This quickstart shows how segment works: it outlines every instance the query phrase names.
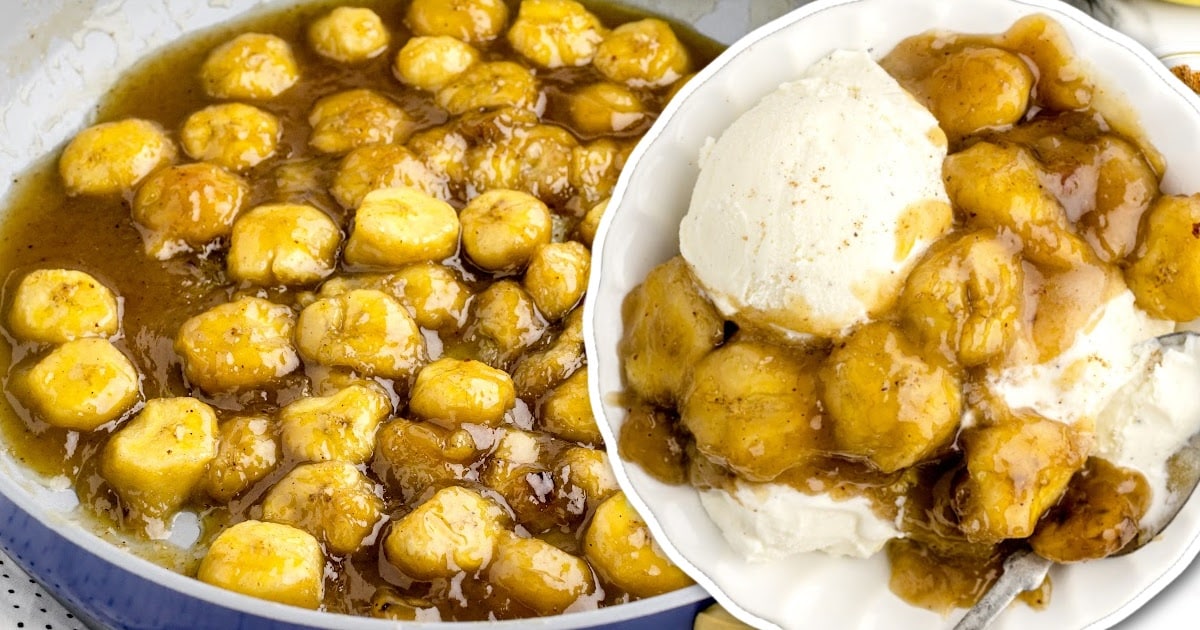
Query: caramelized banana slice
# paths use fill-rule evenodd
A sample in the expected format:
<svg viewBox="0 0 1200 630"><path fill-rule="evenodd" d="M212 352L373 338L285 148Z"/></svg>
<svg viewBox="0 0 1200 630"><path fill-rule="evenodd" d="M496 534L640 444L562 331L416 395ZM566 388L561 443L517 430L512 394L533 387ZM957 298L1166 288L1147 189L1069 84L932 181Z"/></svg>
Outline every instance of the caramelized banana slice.
<svg viewBox="0 0 1200 630"><path fill-rule="evenodd" d="M110 289L94 277L82 271L66 269L38 269L27 274L18 285L10 307L9 324L13 333L21 339L44 343L61 343L85 337L108 337L117 333L120 322L120 310L118 299Z"/></svg>
<svg viewBox="0 0 1200 630"><path fill-rule="evenodd" d="M618 437L618 450L623 460L637 462L648 474L664 483L677 485L687 482L687 473L684 440L678 435L677 420L672 413L648 404L638 403L628 410L628 414Z"/></svg>
<svg viewBox="0 0 1200 630"><path fill-rule="evenodd" d="M527 353L519 359L513 371L513 379L519 396L526 398L536 398L557 386L583 366L585 361L582 331L582 309L578 307L564 318L563 329L554 340L543 350Z"/></svg>
<svg viewBox="0 0 1200 630"><path fill-rule="evenodd" d="M517 63L506 61L476 63L470 66L436 91L437 104L454 116L476 110L509 107L528 109L540 112L543 105L538 81L531 70Z"/></svg>
<svg viewBox="0 0 1200 630"><path fill-rule="evenodd" d="M416 422L402 418L394 418L381 425L376 436L377 444L372 467L389 488L406 501L418 496L432 484L460 479L474 471L458 464L470 462L477 454L473 440L466 429L450 430L432 423Z"/></svg>
<svg viewBox="0 0 1200 630"><path fill-rule="evenodd" d="M608 134L622 131L641 123L649 114L646 107L636 93L622 85L606 82L600 82L580 88L570 96L569 107L572 121L579 130L588 134Z"/></svg>
<svg viewBox="0 0 1200 630"><path fill-rule="evenodd" d="M372 273L336 276L323 283L316 297L322 298L335 296L359 289L373 289L385 292L399 301L410 313L418 325L431 330L446 331L458 330L465 324L471 291L461 278L459 272L440 264L429 262L422 262L404 266L397 271L388 273Z"/></svg>
<svg viewBox="0 0 1200 630"><path fill-rule="evenodd" d="M200 68L201 83L209 96L216 99L270 99L290 89L300 78L299 66L287 41L275 35L256 33L244 33L213 49Z"/></svg>
<svg viewBox="0 0 1200 630"><path fill-rule="evenodd" d="M521 190L540 199L548 204L562 203L572 195L570 171L573 150L579 145L573 135L561 127L540 124L534 126L514 128L508 137L472 147L466 154L469 184L478 192L500 189Z"/></svg>
<svg viewBox="0 0 1200 630"><path fill-rule="evenodd" d="M631 87L666 87L691 71L691 62L687 51L667 23L657 19L649 18L620 25L609 33L597 49L593 63L600 73L613 82L623 83Z"/></svg>
<svg viewBox="0 0 1200 630"><path fill-rule="evenodd" d="M590 402L587 381L588 367L583 366L550 392L541 400L538 414L540 428L562 439L581 443L598 445L604 442L597 426Z"/></svg>
<svg viewBox="0 0 1200 630"><path fill-rule="evenodd" d="M619 347L625 380L630 388L643 400L670 407L681 394L693 366L723 339L724 323L716 310L699 292L689 270L681 257L677 256L651 271L644 282L627 296L623 305L624 334Z"/></svg>
<svg viewBox="0 0 1200 630"><path fill-rule="evenodd" d="M228 502L251 487L255 483L274 470L282 455L279 442L278 427L272 418L262 415L251 415L231 418L222 422L219 427L217 455L206 471L203 483L204 488L210 496L219 501Z"/></svg>
<svg viewBox="0 0 1200 630"><path fill-rule="evenodd" d="M220 533L201 562L197 574L197 579L226 589L264 599L316 610L321 604L324 593L324 576L325 558L319 542L308 533L287 525L250 520L233 525Z"/></svg>
<svg viewBox="0 0 1200 630"><path fill-rule="evenodd" d="M617 492L599 506L584 535L585 554L595 570L605 579L625 591L639 597L647 597L675 590L692 584L692 580L669 560L653 540L646 524L634 510L623 492Z"/></svg>
<svg viewBox="0 0 1200 630"><path fill-rule="evenodd" d="M396 145L366 145L353 150L343 159L334 177L330 192L342 207L348 210L358 208L368 193L385 188L410 187L441 200L449 200L449 190L444 176L431 170L418 156L404 146Z"/></svg>
<svg viewBox="0 0 1200 630"><path fill-rule="evenodd" d="M573 507L582 512L586 509L593 509L609 497L621 491L610 465L607 452L601 448L591 448L579 446L571 446L558 455L553 465L556 479L560 482L560 492L566 490ZM584 491L581 496L577 489Z"/></svg>
<svg viewBox="0 0 1200 630"><path fill-rule="evenodd" d="M622 142L609 138L602 138L583 145L576 146L572 151L569 175L571 185L575 188L582 203L594 210L596 205L610 196L615 187L621 171L634 147L634 143ZM578 228L582 234L586 234L589 247L599 219L599 214L592 216L590 211Z"/></svg>
<svg viewBox="0 0 1200 630"><path fill-rule="evenodd" d="M1019 320L1023 316L1024 274L1017 245L989 230L981 230L946 239L935 245L909 274L900 301L904 322L918 333L921 341L938 348L966 367L980 365L1006 352L1016 339Z"/></svg>
<svg viewBox="0 0 1200 630"><path fill-rule="evenodd" d="M942 364L941 358L928 351L923 352L893 325L885 322L875 322L858 329L833 350L821 370L822 402L832 421L832 432L837 449L868 460L883 472L894 472L923 461L948 444L957 432L962 408L962 393L957 376Z"/></svg>
<svg viewBox="0 0 1200 630"><path fill-rule="evenodd" d="M1190 321L1200 316L1200 226L1200 193L1189 197L1171 196L1160 197L1151 207L1143 223L1136 257L1125 273L1126 280L1137 299L1137 304L1153 316L1178 321Z"/></svg>
<svg viewBox="0 0 1200 630"><path fill-rule="evenodd" d="M412 263L441 261L453 255L458 248L460 225L458 214L448 203L412 188L397 187L375 190L364 196L355 215L353 227L343 252L344 261L349 265L370 268L400 267Z"/></svg>
<svg viewBox="0 0 1200 630"><path fill-rule="evenodd" d="M1035 552L1043 557L1061 563L1074 562L1103 558L1118 552L1138 536L1140 522L1150 505L1151 490L1144 476L1136 471L1116 466L1103 459L1093 457L1088 460L1086 467L1075 475L1061 501L1045 515L1029 541Z"/></svg>
<svg viewBox="0 0 1200 630"><path fill-rule="evenodd" d="M1027 50L1034 65L1041 71L1037 79L1036 91L1039 103L1055 110L1066 111L1083 109L1091 103L1095 87L1079 56L1075 54L1070 39L1062 25L1041 15L1029 15L1019 20L1010 27L1000 39L1005 48Z"/></svg>
<svg viewBox="0 0 1200 630"><path fill-rule="evenodd" d="M462 249L471 262L486 271L513 272L522 270L540 248L550 243L552 235L552 216L548 207L536 197L516 190L498 189L485 192L471 200L459 214L462 225Z"/></svg>
<svg viewBox="0 0 1200 630"><path fill-rule="evenodd" d="M358 63L377 56L386 51L390 40L390 36L379 15L369 9L353 7L338 7L313 22L308 29L308 40L313 49L321 56L344 63Z"/></svg>
<svg viewBox="0 0 1200 630"><path fill-rule="evenodd" d="M968 226L1010 230L1019 237L1023 245L1023 255L1036 264L1057 270L1069 269L1098 260L1089 245L1073 231L1063 208L1049 191L1039 182L1037 162L1029 151L1021 147L980 142L965 150L948 156L943 165L943 177L949 197Z"/></svg>
<svg viewBox="0 0 1200 630"><path fill-rule="evenodd" d="M572 502L567 492L562 492L568 484L565 479L557 479L549 467L549 452L557 446L551 436L510 428L503 431L502 436L480 472L479 480L500 494L513 512L518 523L531 532L540 534L556 530L574 530L585 515L582 509L572 510Z"/></svg>
<svg viewBox="0 0 1200 630"><path fill-rule="evenodd" d="M471 290L460 278L457 271L442 265L427 262L407 266L390 275L398 290L397 298L409 309L418 325L433 330L457 330L465 324L468 302L471 297Z"/></svg>
<svg viewBox="0 0 1200 630"><path fill-rule="evenodd" d="M604 38L605 30L600 20L582 5L572 0L523 0L520 4L518 15L507 35L508 41L517 52L540 67L551 69L566 66L583 66L591 62L599 44Z"/></svg>
<svg viewBox="0 0 1200 630"><path fill-rule="evenodd" d="M370 460L375 447L377 426L392 412L391 402L378 386L354 384L326 397L314 396L297 399L284 407L279 411L279 424L284 452L293 460L306 461L342 461L357 464Z"/></svg>
<svg viewBox="0 0 1200 630"><path fill-rule="evenodd" d="M348 555L358 550L372 533L383 512L383 501L375 493L375 484L350 463L340 460L299 465L273 486L262 503L263 519L292 526L308 532L322 542L330 552L341 555Z"/></svg>
<svg viewBox="0 0 1200 630"><path fill-rule="evenodd" d="M262 286L282 285L287 286L312 284L333 273L336 263L337 249L342 242L341 232L337 224L321 210L307 204L269 204L254 208L240 216L234 224L226 260L227 271L232 278Z"/></svg>
<svg viewBox="0 0 1200 630"><path fill-rule="evenodd" d="M967 48L949 56L932 74L927 83L930 109L951 141L981 130L1008 126L1021 120L1028 107L1034 80L1034 75L1022 57L998 48L986 47L982 48Z"/></svg>
<svg viewBox="0 0 1200 630"><path fill-rule="evenodd" d="M350 368L363 375L391 378L409 378L426 360L427 355L425 341L416 323L405 308L393 297L379 290L363 289L317 300L305 307L296 323L296 347L305 361L328 366Z"/></svg>
<svg viewBox="0 0 1200 630"><path fill-rule="evenodd" d="M507 518L502 507L474 490L456 486L441 489L406 515L393 522L383 544L385 557L407 575L419 580L450 578L462 571L472 572L486 566L491 562L497 542L504 531Z"/></svg>
<svg viewBox="0 0 1200 630"><path fill-rule="evenodd" d="M159 260L165 260L186 252L206 250L214 240L229 236L235 221L251 191L248 182L216 165L200 162L162 168L150 175L138 189L130 213L139 226L146 254Z"/></svg>
<svg viewBox="0 0 1200 630"><path fill-rule="evenodd" d="M299 367L300 360L291 340L296 320L291 308L256 297L244 297L232 302L222 304L189 319L179 329L175 343L176 352L183 358L185 374L190 382L209 392L256 389L275 382Z"/></svg>
<svg viewBox="0 0 1200 630"><path fill-rule="evenodd" d="M493 283L476 295L472 305L464 340L472 349L475 358L499 369L508 369L523 351L536 343L546 331L547 323L537 310L532 298L520 285L510 279Z"/></svg>
<svg viewBox="0 0 1200 630"><path fill-rule="evenodd" d="M508 373L474 360L463 361L447 357L443 357L423 367L418 374L411 391L409 411L422 419L453 429L464 423L492 426L502 425L506 413L515 403L515 394L512 379Z"/></svg>
<svg viewBox="0 0 1200 630"><path fill-rule="evenodd" d="M496 548L496 555L487 572L488 580L540 614L549 615L560 613L581 597L592 593L595 589L595 583L590 569L584 559L567 553L537 538L523 538L506 532L500 538Z"/></svg>
<svg viewBox="0 0 1200 630"><path fill-rule="evenodd" d="M179 397L153 399L108 441L102 453L101 473L121 497L127 510L148 519L166 519L176 511L203 480L206 468L217 455L217 419L213 409L195 398ZM151 531L153 538L165 537Z"/></svg>
<svg viewBox="0 0 1200 630"><path fill-rule="evenodd" d="M539 248L531 258L525 273L523 284L541 313L549 320L558 321L582 301L586 290L591 263L590 250L578 241L548 243Z"/></svg>
<svg viewBox="0 0 1200 630"><path fill-rule="evenodd" d="M108 422L119 419L138 399L141 377L132 362L108 340L97 338L83 338L62 343L39 361L21 378L14 379L13 388L45 422L55 426L78 431L91 431Z"/></svg>
<svg viewBox="0 0 1200 630"><path fill-rule="evenodd" d="M992 542L1013 538L1024 538L1033 534L1039 518L1062 497L1072 477L1086 462L1088 442L1070 426L1039 417L1008 418L992 426L966 429L961 437L968 474L955 490L954 505L960 519L960 526L969 541Z"/></svg>
<svg viewBox="0 0 1200 630"><path fill-rule="evenodd" d="M173 161L176 155L175 145L158 124L147 120L131 118L122 120L97 124L82 131L68 143L59 160L59 172L68 195L108 195L129 191L154 170Z"/></svg>
<svg viewBox="0 0 1200 630"><path fill-rule="evenodd" d="M590 207L580 223L576 227L576 238L590 247L593 243L601 219L607 208L610 199L606 197Z"/></svg>
<svg viewBox="0 0 1200 630"><path fill-rule="evenodd" d="M477 44L492 40L502 34L508 19L508 6L504 0L413 0L407 12L405 22L415 35L434 36L442 35L454 37L464 41Z"/></svg>
<svg viewBox="0 0 1200 630"><path fill-rule="evenodd" d="M1134 252L1140 221L1158 194L1158 177L1139 150L1130 143L1115 136L1105 135L1097 143L1097 184L1094 209L1082 216L1079 221L1082 233L1104 262L1117 263Z"/></svg>
<svg viewBox="0 0 1200 630"><path fill-rule="evenodd" d="M412 37L397 54L393 64L393 74L403 83L423 90L435 92L457 77L480 59L479 51L463 41L448 36Z"/></svg>
<svg viewBox="0 0 1200 630"><path fill-rule="evenodd" d="M226 103L207 107L192 114L184 123L180 131L181 142L185 152L193 159L206 161L235 172L244 171L273 156L277 149L282 133L281 123L274 115L252 106L239 103Z"/></svg>
<svg viewBox="0 0 1200 630"><path fill-rule="evenodd" d="M699 361L683 396L680 411L682 424L694 435L696 447L701 453L751 481L770 481L782 473L829 449L818 396L817 365L806 357L794 357L782 349L753 341L734 341L712 352Z"/></svg>
<svg viewBox="0 0 1200 630"><path fill-rule="evenodd" d="M355 89L332 94L322 98L313 105L308 118L312 131L309 137L309 145L321 153L343 154L359 147L374 144L402 143L411 135L417 123L398 105L385 95L369 89Z"/></svg>

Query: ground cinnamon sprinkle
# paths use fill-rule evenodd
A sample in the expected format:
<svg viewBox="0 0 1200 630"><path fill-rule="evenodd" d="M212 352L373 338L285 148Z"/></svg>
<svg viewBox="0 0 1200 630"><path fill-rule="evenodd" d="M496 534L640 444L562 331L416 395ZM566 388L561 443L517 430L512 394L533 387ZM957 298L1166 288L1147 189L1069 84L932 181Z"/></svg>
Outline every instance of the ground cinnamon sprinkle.
<svg viewBox="0 0 1200 630"><path fill-rule="evenodd" d="M1172 72L1177 76L1190 88L1200 94L1200 70L1193 70L1187 65L1180 65L1172 68Z"/></svg>

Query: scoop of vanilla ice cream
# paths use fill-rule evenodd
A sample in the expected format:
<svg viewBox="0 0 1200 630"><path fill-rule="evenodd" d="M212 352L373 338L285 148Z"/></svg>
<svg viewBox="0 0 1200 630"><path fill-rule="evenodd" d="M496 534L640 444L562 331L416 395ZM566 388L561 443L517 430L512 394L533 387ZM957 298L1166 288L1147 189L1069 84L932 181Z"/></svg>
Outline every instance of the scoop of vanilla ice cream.
<svg viewBox="0 0 1200 630"><path fill-rule="evenodd" d="M988 376L986 385L1012 409L1033 411L1046 418L1072 424L1084 419L1094 419L1109 403L1118 390L1134 375L1139 363L1137 346L1154 337L1171 332L1175 322L1154 319L1136 306L1134 294L1126 289L1116 294L1094 313L1091 322L1077 333L1071 345L1056 357L1042 363L1019 365L992 372Z"/></svg>
<svg viewBox="0 0 1200 630"><path fill-rule="evenodd" d="M1142 472L1151 486L1153 498L1150 509L1142 520L1143 527L1155 527L1165 515L1167 487L1167 460L1200 430L1200 398L1195 394L1200 381L1200 341L1191 336L1180 349L1166 349L1152 342L1137 347L1137 368L1126 384L1118 390L1096 420L1096 454L1116 464Z"/></svg>
<svg viewBox="0 0 1200 630"><path fill-rule="evenodd" d="M680 251L711 299L726 316L789 334L834 335L888 308L901 289L908 272L930 243L948 230L953 216L940 174L948 143L935 118L864 52L838 51L812 65L799 80L782 85L741 116L701 152L699 174L688 211L680 226Z"/></svg>
<svg viewBox="0 0 1200 630"><path fill-rule="evenodd" d="M700 492L701 503L732 548L751 562L761 562L774 560L805 552L822 551L830 554L857 557L868 557L879 551L887 541L901 535L895 524L878 516L873 510L868 499L860 496L839 502L825 494L808 495L782 484L758 484L738 480L731 492L716 489Z"/></svg>

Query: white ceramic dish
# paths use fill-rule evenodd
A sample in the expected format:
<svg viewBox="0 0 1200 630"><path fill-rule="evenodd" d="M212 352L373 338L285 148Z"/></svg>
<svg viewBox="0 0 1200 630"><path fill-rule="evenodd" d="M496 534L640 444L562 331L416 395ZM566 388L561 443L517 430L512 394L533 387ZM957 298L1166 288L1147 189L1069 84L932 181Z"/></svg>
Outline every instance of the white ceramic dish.
<svg viewBox="0 0 1200 630"><path fill-rule="evenodd" d="M1162 152L1169 164L1163 187L1169 192L1200 192L1200 171L1188 168L1200 143L1200 100L1169 75L1159 61L1140 45L1056 0L974 0L969 3L931 0L819 0L773 22L739 41L688 85L662 116L630 159L597 237L585 327L594 408L602 411L606 442L612 446L626 415L614 396L622 387L616 348L621 334L620 300L656 265L678 252L677 226L687 208L696 175L698 151L707 137L715 136L764 95L834 48L866 49L881 57L902 38L937 27L962 32L999 32L1024 15L1041 11L1065 26L1077 52L1114 93L1123 93L1135 108L1150 142ZM766 564L749 564L733 552L704 512L694 488L657 483L637 466L616 464L618 478L670 556L737 616L757 626L908 629L950 627L958 614L948 618L904 604L888 590L886 559L853 560L810 554ZM1023 605L1010 608L998 622L996 628L1105 628L1127 617L1183 571L1200 550L1200 501L1193 500L1161 538L1133 555L1053 570L1053 592L1049 608L1038 613Z"/></svg>
<svg viewBox="0 0 1200 630"><path fill-rule="evenodd" d="M318 628L346 630L395 630L397 622L315 612L240 595L185 577L127 552L95 535L96 526L81 511L65 479L42 479L24 467L0 443L0 548L5 579L14 565L24 569L70 608L76 618L53 625L56 629L83 625L95 629L155 628L287 630ZM133 64L176 39L229 20L307 0L0 0L0 173L0 199L6 195L21 173L93 120L96 104L119 76ZM656 628L690 626L697 612L708 605L708 596L697 586L625 605L550 617L499 622L441 623L404 623L406 630L497 630L604 627ZM752 7L723 0L678 3L673 0L617 0L623 4L644 8L701 26L705 33L729 42L759 22L763 11L779 16L789 0L757 0ZM0 630L31 625L21 599L0 590ZM164 93L179 86L163 85Z"/></svg>

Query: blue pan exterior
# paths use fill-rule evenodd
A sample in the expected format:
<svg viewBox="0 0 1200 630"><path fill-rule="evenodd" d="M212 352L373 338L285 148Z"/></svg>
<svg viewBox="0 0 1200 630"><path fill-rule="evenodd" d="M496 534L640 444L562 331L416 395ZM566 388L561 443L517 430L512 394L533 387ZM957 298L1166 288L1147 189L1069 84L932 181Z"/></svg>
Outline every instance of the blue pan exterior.
<svg viewBox="0 0 1200 630"><path fill-rule="evenodd" d="M24 511L5 494L0 492L0 548L84 623L96 629L131 630L312 630L323 627L356 627L365 620L322 614L324 623L316 626L270 617L318 615L261 601L263 616L210 601L196 593L183 592L159 583L128 568L110 562L66 537ZM697 613L713 603L698 587L691 587L691 597L674 597L673 607L652 606L659 597L629 605L588 613L514 622L486 624L490 628L619 628L633 630L658 630L691 628ZM436 629L483 628L485 624L414 624L395 627ZM627 619L622 608L647 607L642 616ZM205 585L195 582L198 591L212 590ZM377 622L369 625L373 628L389 626ZM96 538L96 546L109 544Z"/></svg>

